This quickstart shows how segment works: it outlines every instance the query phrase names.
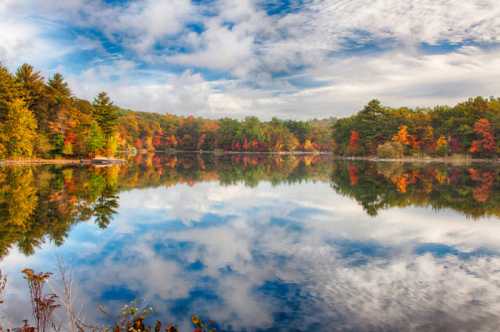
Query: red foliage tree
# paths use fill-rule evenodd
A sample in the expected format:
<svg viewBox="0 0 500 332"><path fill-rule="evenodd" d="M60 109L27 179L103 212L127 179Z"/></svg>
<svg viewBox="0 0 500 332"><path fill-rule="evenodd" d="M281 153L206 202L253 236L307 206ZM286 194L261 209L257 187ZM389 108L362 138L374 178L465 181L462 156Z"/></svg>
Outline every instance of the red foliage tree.
<svg viewBox="0 0 500 332"><path fill-rule="evenodd" d="M474 153L478 153L491 154L495 152L496 148L496 143L494 135L492 130L490 121L486 119L482 118L477 121L474 125L474 131L481 139L474 140L471 145L470 152Z"/></svg>
<svg viewBox="0 0 500 332"><path fill-rule="evenodd" d="M359 145L360 135L357 131L353 130L352 129L348 145L348 152L351 154L355 154L357 153L359 149Z"/></svg>

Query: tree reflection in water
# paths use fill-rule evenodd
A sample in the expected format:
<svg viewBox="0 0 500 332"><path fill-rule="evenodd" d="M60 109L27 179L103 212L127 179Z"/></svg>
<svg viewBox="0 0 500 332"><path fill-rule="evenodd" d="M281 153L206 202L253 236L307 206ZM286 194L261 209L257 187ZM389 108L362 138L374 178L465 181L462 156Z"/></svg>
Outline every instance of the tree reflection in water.
<svg viewBox="0 0 500 332"><path fill-rule="evenodd" d="M47 239L59 245L63 243L72 225L84 221L93 220L100 228L107 228L118 208L120 192L137 188L168 187L180 184L194 185L199 182L216 181L225 186L241 183L254 188L263 180L274 185L300 183L306 181L329 182L335 191L360 203L368 215L375 216L381 210L396 207L418 206L439 209L450 208L472 218L491 216L500 217L500 169L494 165L480 164L461 166L442 164L380 163L360 161L341 161L318 155L261 155L257 154L216 156L212 154L166 155L138 155L126 164L100 168L67 166L5 167L0 169L0 256L5 256L13 245L17 245L24 254L29 255Z"/></svg>

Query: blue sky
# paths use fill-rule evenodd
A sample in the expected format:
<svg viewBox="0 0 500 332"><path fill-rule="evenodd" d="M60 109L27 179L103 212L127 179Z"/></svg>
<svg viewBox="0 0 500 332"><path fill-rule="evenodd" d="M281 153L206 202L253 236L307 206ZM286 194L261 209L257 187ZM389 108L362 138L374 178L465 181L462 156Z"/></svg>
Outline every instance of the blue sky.
<svg viewBox="0 0 500 332"><path fill-rule="evenodd" d="M2 0L0 6L0 61L13 70L24 62L32 63L47 77L58 71L68 79L76 95L89 99L102 90L107 90L117 104L138 110L212 117L257 115L263 118L278 116L289 118L316 118L348 115L358 110L371 99L376 98L389 105L421 106L452 103L477 95L489 96L497 94L500 89L500 3L496 0L149 0L132 1L111 0Z"/></svg>

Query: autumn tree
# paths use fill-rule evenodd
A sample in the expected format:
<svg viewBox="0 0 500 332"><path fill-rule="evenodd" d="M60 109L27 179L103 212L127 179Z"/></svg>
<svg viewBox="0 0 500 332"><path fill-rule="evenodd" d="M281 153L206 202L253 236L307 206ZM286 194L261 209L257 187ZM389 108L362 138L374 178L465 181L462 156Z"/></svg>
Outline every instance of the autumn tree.
<svg viewBox="0 0 500 332"><path fill-rule="evenodd" d="M474 140L471 145L470 152L487 156L494 154L496 149L496 143L494 135L492 130L490 121L486 119L482 118L477 121L474 125L474 131L479 139Z"/></svg>
<svg viewBox="0 0 500 332"><path fill-rule="evenodd" d="M472 152L478 156L494 157L499 146L495 139L500 133L500 98L489 98L475 97L451 107L447 106L440 106L433 108L422 108L412 109L403 107L399 108L384 107L376 100L372 101L359 112L349 117L336 120L333 126L333 134L337 147L337 152L341 154L351 154L350 143L352 132L356 131L360 135L359 144L363 149L363 153L373 154L373 145L379 147L390 141L399 143L414 154L441 155ZM488 129L481 119L487 120L490 124ZM391 147L387 144L383 150ZM487 143L484 147L482 143Z"/></svg>
<svg viewBox="0 0 500 332"><path fill-rule="evenodd" d="M359 151L360 148L359 143L360 139L360 135L357 131L353 130L350 135L348 146L348 153L352 155L356 155Z"/></svg>
<svg viewBox="0 0 500 332"><path fill-rule="evenodd" d="M401 125L398 132L393 136L392 140L399 143L403 145L408 145L410 142L408 130L408 127L405 125Z"/></svg>
<svg viewBox="0 0 500 332"><path fill-rule="evenodd" d="M4 123L0 126L3 142L1 142L5 149L8 156L15 158L32 157L34 145L37 135L37 123L31 111L27 109L23 100L19 99L15 99L14 101L8 104Z"/></svg>
<svg viewBox="0 0 500 332"><path fill-rule="evenodd" d="M305 139L303 146L303 150L307 152L311 152L316 151L316 148L310 139Z"/></svg>
<svg viewBox="0 0 500 332"><path fill-rule="evenodd" d="M22 90L19 85L16 81L14 76L8 71L6 67L5 67L0 64L0 122L4 121L10 103L17 99L23 99Z"/></svg>
<svg viewBox="0 0 500 332"><path fill-rule="evenodd" d="M2 131L2 127L0 124L0 159L6 158L7 156L7 150L5 146L4 145L5 140L4 135Z"/></svg>
<svg viewBox="0 0 500 332"><path fill-rule="evenodd" d="M291 136L293 136L283 122L277 118L273 118L268 126L265 134L268 145L269 151L273 151L277 152L286 151L292 147L287 145L291 139ZM298 140L295 141L297 142L293 142L294 148L299 145Z"/></svg>
<svg viewBox="0 0 500 332"><path fill-rule="evenodd" d="M441 135L436 142L436 153L440 156L444 156L448 155L448 140L443 136L445 135Z"/></svg>
<svg viewBox="0 0 500 332"><path fill-rule="evenodd" d="M287 120L289 121L285 121L285 125L290 131L299 141L299 143L303 145L310 135L312 130L312 126L309 122L301 121Z"/></svg>

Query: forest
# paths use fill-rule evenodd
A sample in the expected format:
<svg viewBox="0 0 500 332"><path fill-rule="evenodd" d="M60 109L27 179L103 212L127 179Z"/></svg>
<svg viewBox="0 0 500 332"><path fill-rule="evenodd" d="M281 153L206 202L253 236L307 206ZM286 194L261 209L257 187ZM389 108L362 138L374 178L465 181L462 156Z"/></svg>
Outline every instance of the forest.
<svg viewBox="0 0 500 332"><path fill-rule="evenodd" d="M500 151L500 98L488 98L476 97L460 103L453 107L445 106L412 109L404 107L400 108L384 107L378 100L373 100L366 105L363 110L350 117L340 119L335 122L332 132L335 144L334 151L340 155L355 156L377 156L383 158L400 158L405 156L420 157L428 156L435 157L444 157L452 155L466 155L478 158L496 158Z"/></svg>
<svg viewBox="0 0 500 332"><path fill-rule="evenodd" d="M61 74L56 73L47 80L29 64L22 64L14 74L0 64L0 159L61 158L92 158L99 155L111 157L124 152L135 154L148 152L171 151L260 152L328 152L343 156L375 156L386 158L463 155L479 158L496 158L500 150L500 99L479 97L460 103L454 107L442 106L428 109L392 108L383 106L379 101L373 100L358 113L349 117L337 119L333 118L304 121L274 119L264 122L255 117L246 117L243 121L229 118L217 119L173 115L174 110L166 110L165 114L138 112L121 108L114 104L105 92L101 92L91 101L81 99L75 96Z"/></svg>

